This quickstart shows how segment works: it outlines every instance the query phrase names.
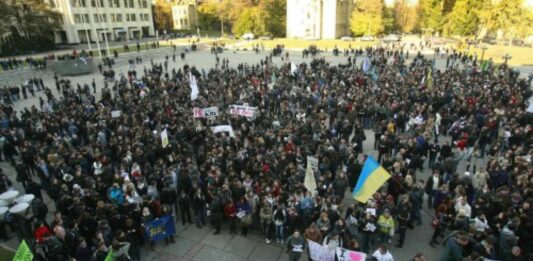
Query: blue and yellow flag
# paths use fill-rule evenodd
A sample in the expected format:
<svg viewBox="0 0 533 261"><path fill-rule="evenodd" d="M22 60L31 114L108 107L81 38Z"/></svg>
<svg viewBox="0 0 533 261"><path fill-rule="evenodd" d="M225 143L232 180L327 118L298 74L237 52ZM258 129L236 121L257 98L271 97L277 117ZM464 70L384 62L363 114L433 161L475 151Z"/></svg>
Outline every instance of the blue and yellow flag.
<svg viewBox="0 0 533 261"><path fill-rule="evenodd" d="M354 199L365 204L373 195L391 176L382 166L371 157L369 156L366 160L363 167L361 174L358 180L355 188L352 194Z"/></svg>

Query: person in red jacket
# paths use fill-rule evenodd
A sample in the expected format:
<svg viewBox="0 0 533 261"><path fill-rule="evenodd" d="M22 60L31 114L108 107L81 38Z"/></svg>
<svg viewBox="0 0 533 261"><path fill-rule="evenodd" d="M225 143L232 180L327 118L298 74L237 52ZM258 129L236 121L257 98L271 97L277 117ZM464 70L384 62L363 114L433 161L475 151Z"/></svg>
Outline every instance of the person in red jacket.
<svg viewBox="0 0 533 261"><path fill-rule="evenodd" d="M236 206L233 201L231 198L224 208L224 213L225 217L229 220L230 228L230 233L232 234L236 234L236 218L237 210Z"/></svg>
<svg viewBox="0 0 533 261"><path fill-rule="evenodd" d="M38 244L41 244L45 242L45 237L47 237L51 235L50 229L43 223L39 221L37 228L34 230L33 235L35 239Z"/></svg>

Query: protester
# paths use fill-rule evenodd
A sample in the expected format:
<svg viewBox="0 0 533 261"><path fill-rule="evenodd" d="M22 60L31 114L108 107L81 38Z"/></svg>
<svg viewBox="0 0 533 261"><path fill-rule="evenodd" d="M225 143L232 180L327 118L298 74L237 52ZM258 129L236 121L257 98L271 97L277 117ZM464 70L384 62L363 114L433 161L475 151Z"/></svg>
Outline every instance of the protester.
<svg viewBox="0 0 533 261"><path fill-rule="evenodd" d="M281 46L276 50L288 63L275 67L270 54L255 65L238 64L232 69L227 58L223 58L220 65L203 73L191 66L167 72L163 64L153 63L141 71L131 68L127 76L102 67L104 82L100 100L88 86L57 78L58 94L37 83L50 97L40 104L15 113L11 105L3 104L0 115L2 154L13 166L22 161L29 176L36 172L39 181L27 182L26 189L42 199L41 190L49 195L64 220L54 222L52 242L62 240L54 249L65 247L64 255L76 259L78 246L82 257L86 247L78 240L83 237L88 248L102 256L110 248L117 255L138 259L137 238L128 234L136 229L141 231L155 219L181 210L182 225L190 221L190 208L199 228L211 222L217 235L222 232L225 209L230 200L235 203L242 235L263 226L267 244L274 235L281 245L291 232L291 256L298 260L299 230L308 232L305 237L329 245L346 248L352 242L359 242L361 251L370 255L376 244L385 244L376 252L379 257L389 256L388 245L394 240L403 245L406 231L415 224L420 225L422 215L436 216L431 223L422 226L435 229L430 244L435 246L442 237L447 249L445 258L472 255L472 248L462 248L463 236L489 247L492 237L497 259L518 260L531 256L531 221L531 113L526 112L526 102L531 95L530 87L512 68L490 64L482 69L476 57L449 51L446 67L437 67L432 59L419 54L408 56L404 50L379 47L356 50L348 63L333 66L322 58L299 64L290 63ZM343 203L346 190L355 188L365 160L373 155L392 176L367 202L358 202L347 208ZM316 181L316 191L308 191L305 179L308 156L316 158L319 166L311 171ZM216 116L193 118L193 108L206 108L216 106L219 112ZM229 113L230 104L252 108L247 116ZM12 187L11 181L0 173L0 193ZM377 137L374 151L365 149L366 138ZM191 101L191 84L198 91ZM424 202L423 192L428 194L429 202ZM26 174L19 170L21 183ZM424 176L429 165L431 177Z"/></svg>

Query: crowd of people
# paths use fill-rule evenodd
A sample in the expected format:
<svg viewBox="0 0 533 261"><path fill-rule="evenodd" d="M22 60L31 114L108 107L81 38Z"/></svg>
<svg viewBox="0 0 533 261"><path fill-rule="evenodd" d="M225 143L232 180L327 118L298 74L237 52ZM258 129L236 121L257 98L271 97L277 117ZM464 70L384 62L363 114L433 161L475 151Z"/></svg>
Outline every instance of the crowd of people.
<svg viewBox="0 0 533 261"><path fill-rule="evenodd" d="M255 65L240 64L232 69L227 61L203 74L189 65L169 73L162 64L152 63L150 68L138 72L132 67L128 76L122 75L103 86L101 100L88 88L75 88L70 80L55 79L59 94L17 113L8 105L3 106L1 146L4 160L9 160L26 191L36 196L30 230L14 227L19 238L30 242L40 260L104 260L111 248L116 260L140 260L143 245L154 245L143 234L145 223L170 214L179 222L202 226L212 225L216 234L222 233L223 224L228 226L228 232L245 236L252 230L264 234L267 245L275 241L288 250L291 260L300 260L307 239L332 248L340 247L369 254L369 260L393 260L392 246L402 247L410 230L418 226L435 229L429 245L444 244L440 261L495 259L519 261L532 260L531 162L531 113L525 112L531 83L504 65L481 68L478 58L458 53L449 53L445 69L436 67L434 61L419 54L407 61L402 51L382 48L369 48L364 50L352 50L347 63L335 66L322 59L312 59L309 63L274 65L270 54ZM392 176L369 201L346 204L349 192L354 188L365 160L377 150L377 160ZM308 191L304 185L307 155L315 157L320 161L315 175L317 191ZM226 111L233 104L257 107L254 117L233 116ZM217 106L221 113L213 118L193 118L192 109ZM41 199L43 191L53 200L56 210L50 223ZM12 183L0 172L0 194L10 188ZM233 132L213 133L211 126L231 125ZM199 89L198 99L191 101L191 81L197 82ZM363 145L369 134L374 136L373 150L365 150ZM160 134L168 133L168 145L163 147ZM431 224L422 222L424 212L433 217ZM422 254L413 253L413 260L427 260ZM426 168L432 173L426 179L422 173ZM167 237L165 244L175 243L173 237ZM118 117L111 111L122 111Z"/></svg>

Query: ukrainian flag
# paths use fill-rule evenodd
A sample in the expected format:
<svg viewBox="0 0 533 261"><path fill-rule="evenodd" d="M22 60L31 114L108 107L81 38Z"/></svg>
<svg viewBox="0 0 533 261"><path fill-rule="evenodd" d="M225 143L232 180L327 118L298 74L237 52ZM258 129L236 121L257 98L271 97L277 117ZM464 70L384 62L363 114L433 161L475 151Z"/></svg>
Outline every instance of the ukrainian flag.
<svg viewBox="0 0 533 261"><path fill-rule="evenodd" d="M354 199L365 204L372 196L391 176L382 166L371 157L369 156L366 160L363 167L362 171L355 188L352 194Z"/></svg>

